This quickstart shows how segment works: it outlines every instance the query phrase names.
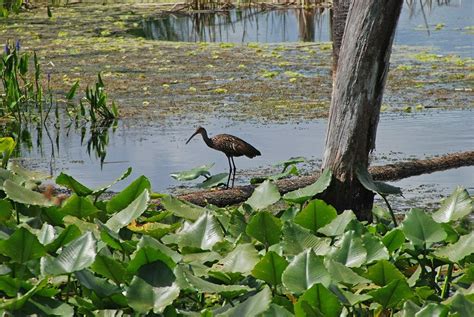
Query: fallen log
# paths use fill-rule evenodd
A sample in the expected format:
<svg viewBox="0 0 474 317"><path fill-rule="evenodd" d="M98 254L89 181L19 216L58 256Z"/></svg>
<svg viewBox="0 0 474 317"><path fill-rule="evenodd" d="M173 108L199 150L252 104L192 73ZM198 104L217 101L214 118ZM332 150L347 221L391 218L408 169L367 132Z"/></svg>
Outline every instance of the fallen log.
<svg viewBox="0 0 474 317"><path fill-rule="evenodd" d="M373 166L368 169L375 180L384 181L393 181L413 176L465 166L470 166L474 165L474 151L468 151L466 152L454 153L432 158L419 160L406 161L380 166ZM255 185L245 185L226 190L210 190L195 192L178 196L178 198L201 206L208 204L212 204L221 207L240 203L249 198L255 188ZM313 183L318 179L320 172L315 172L313 175L296 177L274 181L282 195L286 193L309 185Z"/></svg>

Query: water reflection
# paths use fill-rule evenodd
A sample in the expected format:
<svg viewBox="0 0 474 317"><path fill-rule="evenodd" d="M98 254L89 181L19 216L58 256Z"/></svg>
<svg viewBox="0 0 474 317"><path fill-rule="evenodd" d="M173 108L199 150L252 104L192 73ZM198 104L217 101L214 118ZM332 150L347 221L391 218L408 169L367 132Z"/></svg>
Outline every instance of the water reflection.
<svg viewBox="0 0 474 317"><path fill-rule="evenodd" d="M44 158L49 158L48 163L40 165L47 166L52 176L55 169L56 158L68 153L70 149L69 142L73 136L80 135L80 147L86 150L90 158L100 164L101 170L107 156L107 150L109 143L109 135L115 133L117 126L117 120L104 120L94 124L87 122L72 121L63 113L62 120L54 121L47 119L42 123L25 122L21 123L15 120L0 124L0 135L5 136L11 136L18 142L12 155L12 157L38 156Z"/></svg>
<svg viewBox="0 0 474 317"><path fill-rule="evenodd" d="M253 7L248 8L233 9L228 11L188 13L177 12L171 13L162 13L158 15L141 21L141 27L129 30L134 35L157 40L197 42L230 42L239 43L254 42L271 43L304 41L325 42L331 40L331 10L327 8L297 9L268 10ZM472 46L465 43L472 43L472 36L466 31L472 24L473 1L429 0L406 0L398 26L395 40L396 44L406 45L429 46L440 49L445 53L453 53L468 57L472 55Z"/></svg>
<svg viewBox="0 0 474 317"><path fill-rule="evenodd" d="M304 41L329 41L329 9L324 8L273 10L269 11L256 8L246 8L220 12L212 12L189 14L175 13L162 15L157 18L146 19L142 21L143 28L131 31L137 35L143 36L149 39L175 41L198 42L281 42Z"/></svg>

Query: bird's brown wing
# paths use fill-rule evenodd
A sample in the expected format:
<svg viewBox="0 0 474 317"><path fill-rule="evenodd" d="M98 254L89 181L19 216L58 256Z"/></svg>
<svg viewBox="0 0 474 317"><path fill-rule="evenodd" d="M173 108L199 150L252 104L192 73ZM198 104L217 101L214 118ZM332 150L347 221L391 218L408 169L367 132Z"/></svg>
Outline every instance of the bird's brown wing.
<svg viewBox="0 0 474 317"><path fill-rule="evenodd" d="M224 152L227 156L234 156L236 157L244 155L251 158L262 154L257 149L248 143L241 139L235 136L227 134L220 134L211 138L213 143L213 148L220 151Z"/></svg>

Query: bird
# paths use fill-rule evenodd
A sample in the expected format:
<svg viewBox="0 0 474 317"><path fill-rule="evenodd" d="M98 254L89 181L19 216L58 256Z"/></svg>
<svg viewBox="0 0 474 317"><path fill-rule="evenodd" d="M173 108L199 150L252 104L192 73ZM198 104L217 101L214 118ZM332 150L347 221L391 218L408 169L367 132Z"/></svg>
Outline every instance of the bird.
<svg viewBox="0 0 474 317"><path fill-rule="evenodd" d="M207 146L211 148L224 153L227 157L229 165L229 174L226 186L227 190L229 188L230 178L232 173L232 187L234 187L235 176L236 170L235 163L233 158L236 157L245 156L249 158L253 158L256 156L260 156L261 152L251 145L245 141L235 136L227 134L219 134L209 138L205 127L199 126L191 137L187 140L186 144L188 144L192 138L198 134L201 134L202 137Z"/></svg>

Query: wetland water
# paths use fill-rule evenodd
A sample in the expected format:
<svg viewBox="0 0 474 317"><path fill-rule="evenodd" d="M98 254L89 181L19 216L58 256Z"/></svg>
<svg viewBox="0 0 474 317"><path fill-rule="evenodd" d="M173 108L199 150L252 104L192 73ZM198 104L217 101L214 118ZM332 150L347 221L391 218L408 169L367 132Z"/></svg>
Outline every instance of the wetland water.
<svg viewBox="0 0 474 317"><path fill-rule="evenodd" d="M270 43L309 41L326 42L330 41L330 10L318 8L308 10L298 9L274 10L265 10L254 8L247 9L235 9L227 12L209 13L201 13L190 15L177 13L143 19L141 23L142 29L135 29L133 33L149 39L173 41L196 42L224 42L245 43L249 42ZM415 0L411 6L405 5L397 30L395 44L412 45L440 48L444 53L454 52L463 56L472 56L472 36L467 29L463 32L458 32L471 26L474 9L472 1L448 1L450 5L423 7Z"/></svg>
<svg viewBox="0 0 474 317"><path fill-rule="evenodd" d="M237 183L244 184L253 176L277 172L271 165L294 156L305 156L311 162L303 166L306 171L317 168L323 154L326 119L303 118L298 112L327 111L316 102L329 100L330 83L328 57L329 48L313 47L298 50L293 47L280 49L280 45L253 47L245 45L222 49L219 45L181 44L142 40L135 36L124 38L97 35L95 25L91 36L88 23L83 24L87 31L84 36L78 27L71 28L66 23L56 30L57 36L45 33L39 37L40 52L50 52L44 63L52 62L61 66L58 76L53 73L53 80L61 76L96 76L97 70L106 69L109 73L104 75L109 95L116 96L123 112L140 107L140 119L129 115L119 122L116 130L107 134L107 154L103 166L93 152L87 153L87 136L82 143L79 131L56 131L50 127L51 139L43 135L39 147L36 143L36 131L32 129L32 147L21 148L23 164L58 174L63 170L92 188L112 181L130 166L134 168L133 177L143 174L149 177L155 191L179 190L179 185L193 186L196 182L179 183L168 174L212 162L216 163L211 172L215 174L227 171L227 161L224 155L208 148L198 136L187 145L183 144L199 124L205 126L210 134L229 133L241 137L257 147L263 155L254 159L236 158ZM399 78L387 91L385 100L393 109L382 113L377 136L377 149L372 163L377 164L474 149L474 112L472 108L472 89L468 81L457 81L460 74L467 80L465 61L451 58L445 62L436 56L421 54L418 60L405 56L408 50L418 52L413 46L433 47L435 54L455 53L472 60L472 2L451 1L449 6L434 6L425 12L431 32L423 30L424 20L419 7L411 11L404 7L397 34L398 58L393 69L394 78ZM399 182L407 197L418 198L427 192L448 195L458 183L474 192L474 166L405 179ZM322 12L315 24L314 41L327 41L327 13ZM262 79L261 71L276 70L282 74L289 70L302 73L294 86L287 84L291 76L283 75ZM420 101L426 106L462 104L452 108L468 110L414 110ZM292 28L292 37L275 38L271 41L300 41L295 24L288 24L285 32ZM140 19L142 28L152 28L152 18ZM216 87L225 87L229 93L222 94L212 93ZM42 18L35 18L35 29L43 27ZM73 19L79 7L65 10ZM413 107L413 114L400 111L406 106ZM262 26L253 24L249 31L261 30ZM414 79L406 76L411 70L419 76ZM119 189L130 181L126 181L111 189ZM55 25L48 22L44 27L48 30ZM148 58L144 64L136 54ZM115 16L111 15L109 22L115 25ZM257 39L247 41L267 41L259 35ZM56 155L51 159L52 144ZM91 58L93 64L85 62L86 57ZM171 117L160 114L170 111ZM190 93L191 86L197 90ZM428 64L421 59L430 59Z"/></svg>
<svg viewBox="0 0 474 317"><path fill-rule="evenodd" d="M165 191L172 187L184 184L191 186L197 182L179 182L169 177L170 173L214 162L214 166L211 170L212 174L226 172L228 167L226 157L221 153L208 148L199 136L185 146L185 141L194 131L194 127L177 124L170 126L140 122L136 123L120 123L115 133L109 135L109 142L105 163L102 168L94 155L88 156L78 134L60 135L60 146L57 157L52 161L54 173L64 170L85 184L97 187L114 179L129 166L133 167L135 176L143 174L150 178L155 191ZM377 145L372 164L384 164L399 160L439 155L446 153L474 149L474 110L459 110L457 111L427 111L409 114L401 113L383 113L378 128ZM285 160L292 156L301 155L312 161L305 169L318 168L324 149L324 139L327 119L318 119L298 124L289 123L271 124L257 124L210 118L200 123L207 128L210 136L223 132L236 135L250 142L262 152L262 156L253 159L235 158L238 169L236 183L245 184L251 176L272 172L267 168L276 162ZM409 178L399 182L403 189L408 191L406 197L415 196L418 190L429 191L437 188L442 194L449 194L458 184L474 192L474 166L457 169ZM38 166L47 170L49 164L35 152L24 152L24 161L27 165ZM42 155L47 158L51 152L49 146L45 146Z"/></svg>

